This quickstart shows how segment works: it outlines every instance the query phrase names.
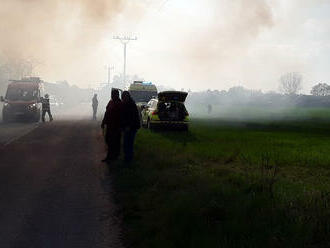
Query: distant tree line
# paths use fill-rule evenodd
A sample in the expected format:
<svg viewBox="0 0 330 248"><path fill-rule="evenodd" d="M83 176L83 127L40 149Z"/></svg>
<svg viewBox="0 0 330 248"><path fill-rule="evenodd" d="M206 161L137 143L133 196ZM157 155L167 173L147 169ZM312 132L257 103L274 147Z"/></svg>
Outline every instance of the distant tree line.
<svg viewBox="0 0 330 248"><path fill-rule="evenodd" d="M206 108L207 104L223 106L248 106L271 107L330 107L330 85L324 83L320 83L314 86L311 91L311 95L298 94L302 87L302 75L295 72L284 74L279 78L279 89L280 93L275 91L263 92L260 90L253 90L240 86L234 86L227 90L208 90L200 92L190 92L187 101L187 105L191 107L191 109Z"/></svg>
<svg viewBox="0 0 330 248"><path fill-rule="evenodd" d="M241 86L234 86L227 90L208 90L200 92L189 92L189 96L187 99L187 104L194 105L205 105L209 104L230 105L248 105L271 106L330 106L328 98L330 95L330 85L324 83L320 83L313 86L310 96L306 95L299 95L299 92L302 88L302 75L296 72L291 72L282 75L279 79L279 93L273 91L264 93L260 90L253 90L247 89ZM88 102L96 91L92 89L82 89L74 85L72 86L65 81L54 83L45 83L46 91L50 94L55 96L66 104L75 104L81 102ZM0 95L4 94L8 83L10 79L19 79L25 76L30 76L33 72L36 63L26 60L10 60L0 63ZM125 85L122 74L114 76L111 85L106 85L97 91L101 100L106 104L110 96L110 91L109 87L116 87L122 89L134 81L143 81L143 79L137 75L127 75ZM166 86L158 86L159 91L168 90Z"/></svg>
<svg viewBox="0 0 330 248"><path fill-rule="evenodd" d="M280 79L280 83L279 88L281 93L288 95L293 95L299 93L299 92L302 88L302 78L301 74L294 72L293 72L282 75ZM329 96L330 94L330 85L329 85L325 83L320 83L313 86L311 92L310 90L311 95L316 96Z"/></svg>

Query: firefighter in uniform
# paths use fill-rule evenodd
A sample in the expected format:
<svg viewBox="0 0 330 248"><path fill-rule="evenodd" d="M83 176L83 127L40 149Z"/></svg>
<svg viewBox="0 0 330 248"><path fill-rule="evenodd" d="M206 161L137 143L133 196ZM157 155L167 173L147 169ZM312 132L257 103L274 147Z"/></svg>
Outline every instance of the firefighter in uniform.
<svg viewBox="0 0 330 248"><path fill-rule="evenodd" d="M48 114L50 122L51 121L53 121L53 119L50 109L49 95L47 94L46 93L44 98L42 98L42 122L45 122L45 116L47 112Z"/></svg>

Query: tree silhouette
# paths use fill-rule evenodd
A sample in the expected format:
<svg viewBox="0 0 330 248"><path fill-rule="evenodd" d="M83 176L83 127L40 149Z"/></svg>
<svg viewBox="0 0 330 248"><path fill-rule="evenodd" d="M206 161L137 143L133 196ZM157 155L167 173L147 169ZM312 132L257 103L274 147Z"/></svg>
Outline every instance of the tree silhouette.
<svg viewBox="0 0 330 248"><path fill-rule="evenodd" d="M312 87L311 94L315 96L326 96L330 95L330 85L329 85L325 83L320 83Z"/></svg>
<svg viewBox="0 0 330 248"><path fill-rule="evenodd" d="M289 95L293 95L298 93L302 88L302 78L301 74L294 72L290 72L292 73L288 73L281 76L280 80L280 84L279 88L282 93Z"/></svg>

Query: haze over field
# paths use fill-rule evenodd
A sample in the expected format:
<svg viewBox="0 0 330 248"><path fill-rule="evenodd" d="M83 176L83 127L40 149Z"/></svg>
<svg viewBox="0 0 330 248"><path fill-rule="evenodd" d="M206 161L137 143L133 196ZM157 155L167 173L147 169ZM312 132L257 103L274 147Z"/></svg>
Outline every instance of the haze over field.
<svg viewBox="0 0 330 248"><path fill-rule="evenodd" d="M0 7L0 28L2 35L0 42L0 57L2 62L26 59L33 61L35 74L48 81L66 80L81 87L96 87L98 83L106 81L105 65L114 65L117 74L122 72L122 46L119 41L111 39L115 35L136 35L139 39L128 44L128 74L136 74L159 85L196 90L215 89L227 89L234 85L242 85L249 88L268 90L277 90L280 75L287 72L296 71L301 73L304 78L303 92L309 92L312 85L321 82L329 82L330 74L328 67L330 51L330 36L328 31L330 27L330 2L325 0L202 0L107 0L72 0L68 1L52 0L2 0Z"/></svg>

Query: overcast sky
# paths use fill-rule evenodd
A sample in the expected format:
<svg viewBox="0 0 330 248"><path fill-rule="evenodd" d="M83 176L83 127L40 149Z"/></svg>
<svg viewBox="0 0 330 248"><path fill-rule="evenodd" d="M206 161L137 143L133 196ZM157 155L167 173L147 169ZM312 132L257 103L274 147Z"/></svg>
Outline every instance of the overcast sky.
<svg viewBox="0 0 330 248"><path fill-rule="evenodd" d="M309 92L312 85L321 82L330 83L329 61L330 57L330 0L153 0L107 1L115 4L102 4L103 0L97 0L87 4L88 0L78 0L88 10L98 4L99 6L86 16L82 15L82 8L74 4L67 4L68 1L52 0L55 4L27 6L29 1L21 0L1 0L0 13L2 17L0 29L9 33L7 42L0 42L1 54L14 54L39 61L40 65L34 71L47 81L65 80L82 87L96 87L99 82L105 82L107 75L105 65L113 65L115 75L123 71L123 48L119 41L111 39L115 35L128 35L137 36L139 40L128 43L127 53L127 74L136 74L148 81L180 89L202 90L211 89L221 90L240 85L249 88L267 90L277 90L280 75L287 72L300 72L304 77L303 92ZM34 21L22 20L27 7L30 13L27 17ZM20 34L27 38L23 43ZM8 14L14 10L17 16Z"/></svg>

